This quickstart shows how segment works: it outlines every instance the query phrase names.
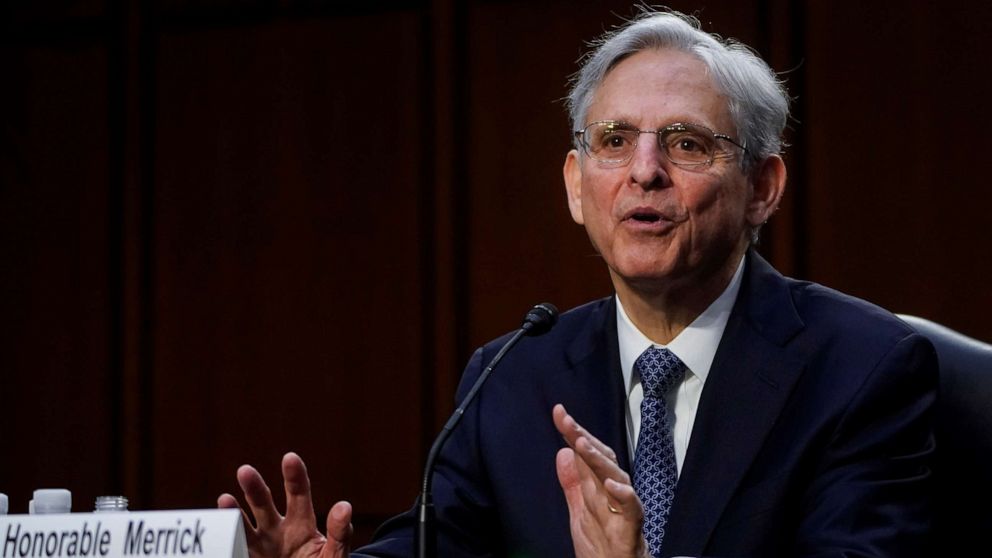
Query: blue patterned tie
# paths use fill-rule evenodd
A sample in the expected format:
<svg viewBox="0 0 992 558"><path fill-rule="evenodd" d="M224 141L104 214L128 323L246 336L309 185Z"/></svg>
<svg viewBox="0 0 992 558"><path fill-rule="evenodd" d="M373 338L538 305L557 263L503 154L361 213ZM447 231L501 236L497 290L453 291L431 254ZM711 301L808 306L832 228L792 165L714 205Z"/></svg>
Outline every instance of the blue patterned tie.
<svg viewBox="0 0 992 558"><path fill-rule="evenodd" d="M639 373L644 396L641 406L641 425L635 453L633 483L644 509L643 533L651 555L659 558L669 512L672 504L677 477L677 469L672 432L674 417L668 410L665 399L666 393L681 382L685 372L685 366L670 350L651 347L638 357L635 367Z"/></svg>

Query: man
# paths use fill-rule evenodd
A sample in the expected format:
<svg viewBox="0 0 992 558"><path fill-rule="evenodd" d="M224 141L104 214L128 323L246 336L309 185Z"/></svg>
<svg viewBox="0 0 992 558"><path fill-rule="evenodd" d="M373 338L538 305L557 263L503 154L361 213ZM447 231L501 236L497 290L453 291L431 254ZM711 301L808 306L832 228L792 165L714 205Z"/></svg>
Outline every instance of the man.
<svg viewBox="0 0 992 558"><path fill-rule="evenodd" d="M703 33L694 20L675 13L648 13L606 38L584 64L569 98L577 146L565 157L564 176L570 210L606 263L617 295L564 313L555 329L543 337L525 339L506 357L442 452L434 482L440 556L844 556L913 556L919 554L929 526L927 499L936 363L931 345L883 310L824 288L783 278L749 248L762 224L776 211L787 176L780 152L788 98L769 67L746 48ZM281 518L260 475L246 465L237 474L258 526L247 525L251 547L257 555L346 556L351 505L338 502L328 514L326 541L316 529L303 461L291 453L283 461L288 514ZM376 556L411 556L413 512L388 521L363 553ZM466 368L461 397L506 338L480 348ZM224 494L218 505L236 508L236 499Z"/></svg>

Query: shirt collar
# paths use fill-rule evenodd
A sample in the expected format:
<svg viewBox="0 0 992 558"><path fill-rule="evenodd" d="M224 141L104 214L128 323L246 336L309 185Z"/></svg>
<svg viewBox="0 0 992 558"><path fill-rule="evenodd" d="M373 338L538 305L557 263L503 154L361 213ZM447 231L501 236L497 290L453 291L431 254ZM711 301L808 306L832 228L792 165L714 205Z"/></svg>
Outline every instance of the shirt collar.
<svg viewBox="0 0 992 558"><path fill-rule="evenodd" d="M743 273L744 261L743 256L727 288L713 302L667 345L668 349L682 361L690 372L705 382L740 288ZM617 295L616 299L618 336L621 365L626 393L630 394L633 378L633 369L636 359L648 348L652 346L663 347L649 340L630 320Z"/></svg>

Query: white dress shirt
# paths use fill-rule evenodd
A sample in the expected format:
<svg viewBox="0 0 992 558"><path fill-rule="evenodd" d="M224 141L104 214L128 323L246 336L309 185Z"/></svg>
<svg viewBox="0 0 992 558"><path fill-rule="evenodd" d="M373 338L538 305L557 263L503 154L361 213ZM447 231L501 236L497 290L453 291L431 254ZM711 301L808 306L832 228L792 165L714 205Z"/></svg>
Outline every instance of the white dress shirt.
<svg viewBox="0 0 992 558"><path fill-rule="evenodd" d="M687 372L682 382L668 393L667 402L670 410L674 409L675 420L674 431L674 442L678 472L681 472L702 390L740 288L744 262L742 258L732 279L722 294L666 346L653 343L631 322L617 296L617 318L620 359L627 399L627 426L628 446L632 464L641 422L640 408L643 396L639 375L634 369L635 360L650 346L666 348L676 355L687 367Z"/></svg>

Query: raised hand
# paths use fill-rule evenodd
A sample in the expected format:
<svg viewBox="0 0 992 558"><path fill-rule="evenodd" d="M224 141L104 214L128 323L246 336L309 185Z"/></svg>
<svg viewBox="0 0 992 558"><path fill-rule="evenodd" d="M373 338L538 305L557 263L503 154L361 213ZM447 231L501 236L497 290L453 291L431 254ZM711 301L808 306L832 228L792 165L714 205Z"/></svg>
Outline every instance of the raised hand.
<svg viewBox="0 0 992 558"><path fill-rule="evenodd" d="M553 408L553 421L569 447L559 450L556 459L557 474L569 508L571 534L577 558L649 558L641 531L643 516L641 504L631 484L629 475L618 466L615 452L579 425L560 403Z"/></svg>
<svg viewBox="0 0 992 558"><path fill-rule="evenodd" d="M310 484L305 465L297 454L290 452L283 457L282 466L286 498L286 516L281 515L274 505L271 491L258 471L249 465L242 465L237 472L237 479L256 523L254 527L248 513L242 507L242 512L249 554L254 558L346 558L349 553L349 541L352 534L351 518L352 508L348 502L338 502L330 509L326 522L327 537L318 531L312 502ZM219 508L240 508L237 498L229 494L222 494L217 501Z"/></svg>

